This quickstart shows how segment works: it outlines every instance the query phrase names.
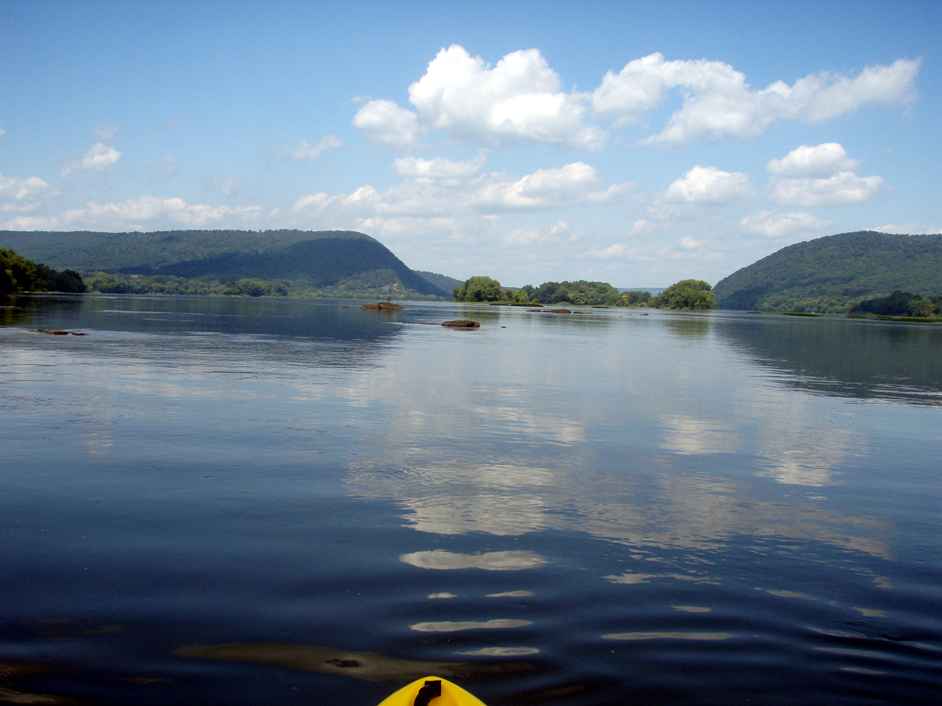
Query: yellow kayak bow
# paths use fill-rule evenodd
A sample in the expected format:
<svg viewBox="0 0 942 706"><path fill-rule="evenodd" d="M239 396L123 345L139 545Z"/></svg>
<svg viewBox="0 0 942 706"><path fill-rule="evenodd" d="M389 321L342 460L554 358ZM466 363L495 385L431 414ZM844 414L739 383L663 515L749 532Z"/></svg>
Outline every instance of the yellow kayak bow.
<svg viewBox="0 0 942 706"><path fill-rule="evenodd" d="M378 706L487 706L470 693L448 680L435 676L426 676L408 684L391 695L381 702Z"/></svg>

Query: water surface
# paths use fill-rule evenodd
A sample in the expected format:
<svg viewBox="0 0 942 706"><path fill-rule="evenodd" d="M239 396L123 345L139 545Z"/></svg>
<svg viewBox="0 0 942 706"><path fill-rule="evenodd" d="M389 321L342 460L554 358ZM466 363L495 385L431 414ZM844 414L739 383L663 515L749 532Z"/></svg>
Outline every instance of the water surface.
<svg viewBox="0 0 942 706"><path fill-rule="evenodd" d="M103 296L26 298L0 310L0 702L46 695L50 703L145 704L374 704L401 682L431 672L455 677L491 704L937 704L942 671L942 328L909 324L732 314L687 315L612 309L557 316L506 308L416 303L393 315L361 311L356 303ZM461 315L483 321L479 331L444 330L437 323ZM69 328L86 337L44 335L39 328Z"/></svg>

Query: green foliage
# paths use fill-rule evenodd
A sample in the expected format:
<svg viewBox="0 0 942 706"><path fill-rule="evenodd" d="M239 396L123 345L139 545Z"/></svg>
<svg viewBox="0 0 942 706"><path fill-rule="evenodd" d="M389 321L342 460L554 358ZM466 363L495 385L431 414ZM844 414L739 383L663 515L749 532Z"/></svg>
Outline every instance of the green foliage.
<svg viewBox="0 0 942 706"><path fill-rule="evenodd" d="M502 290L500 282L490 277L484 276L472 276L463 285L454 290L454 298L456 301L477 302L490 301L500 301L504 299L504 290Z"/></svg>
<svg viewBox="0 0 942 706"><path fill-rule="evenodd" d="M942 237L935 235L906 236L864 231L819 238L787 247L733 274L718 283L715 290L719 306L723 308L780 311L846 312L850 307L864 300L887 296L897 290L906 290L932 296L942 295Z"/></svg>
<svg viewBox="0 0 942 706"><path fill-rule="evenodd" d="M899 316L921 318L929 318L942 315L942 297L937 297L933 299L897 290L887 297L871 299L863 301L851 308L849 314L853 316L871 315L886 316Z"/></svg>
<svg viewBox="0 0 942 706"><path fill-rule="evenodd" d="M638 307L653 306L655 298L649 291L629 291L621 294L617 305L629 307Z"/></svg>
<svg viewBox="0 0 942 706"><path fill-rule="evenodd" d="M398 284L378 284L384 279L380 276L372 284L368 278L351 278L327 287L316 287L306 280L269 280L258 278L219 279L211 278L190 278L160 275L154 276L132 275L97 272L86 276L87 285L90 291L103 293L134 294L237 296L266 296L300 298L368 298L375 299L402 298L419 299L436 297L407 289Z"/></svg>
<svg viewBox="0 0 942 706"><path fill-rule="evenodd" d="M56 271L43 264L38 264L27 259L8 249L0 248L0 295L22 292L31 292L50 291L76 293L84 292L86 288L81 276L72 270Z"/></svg>
<svg viewBox="0 0 942 706"><path fill-rule="evenodd" d="M708 310L714 307L715 301L714 294L710 285L706 281L691 279L679 281L666 289L654 301L656 307L680 310Z"/></svg>
<svg viewBox="0 0 942 706"><path fill-rule="evenodd" d="M580 281L545 282L538 287L530 289L529 297L543 304L570 303L577 305L618 305L621 294L609 283L580 280Z"/></svg>
<svg viewBox="0 0 942 706"><path fill-rule="evenodd" d="M242 279L306 281L308 289L321 290L336 288L360 278L366 288L387 288L391 291L413 292L425 296L447 296L448 290L411 270L382 244L365 234L349 231L222 231L170 231L150 233L36 232L0 231L0 243L13 245L26 255L82 271L160 277L203 278L228 282Z"/></svg>
<svg viewBox="0 0 942 706"><path fill-rule="evenodd" d="M432 272L415 270L416 274L423 278L442 291L448 293L453 292L454 289L460 287L463 283L462 281L448 276Z"/></svg>

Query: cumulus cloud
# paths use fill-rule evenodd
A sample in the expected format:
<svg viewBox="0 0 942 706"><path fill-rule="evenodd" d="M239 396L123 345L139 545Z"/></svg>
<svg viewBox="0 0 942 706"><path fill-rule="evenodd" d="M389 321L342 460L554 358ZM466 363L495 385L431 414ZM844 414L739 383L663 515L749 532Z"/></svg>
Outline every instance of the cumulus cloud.
<svg viewBox="0 0 942 706"><path fill-rule="evenodd" d="M728 202L746 195L749 190L749 178L746 174L737 172L727 172L714 167L696 165L682 177L674 181L665 192L665 200L673 202L705 204L719 204Z"/></svg>
<svg viewBox="0 0 942 706"><path fill-rule="evenodd" d="M584 162L574 162L558 168L541 169L514 181L497 180L481 184L472 198L473 205L481 211L492 211L547 208L582 201L597 203L611 200L629 188L628 184L614 185L605 189L599 189L600 178L594 168Z"/></svg>
<svg viewBox="0 0 942 706"><path fill-rule="evenodd" d="M431 159L424 160L404 159L397 162L397 170L404 176L401 182L382 190L367 184L347 193L317 192L299 195L291 208L290 223L295 226L325 228L352 228L391 236L432 234L450 240L494 235L496 244L513 245L542 242L571 243L578 239L565 220L544 226L498 227L498 221L562 207L578 207L614 199L629 187L621 184L607 185L593 167L581 162L537 170L518 178L495 172L474 173L478 163Z"/></svg>
<svg viewBox="0 0 942 706"><path fill-rule="evenodd" d="M67 175L73 172L82 170L93 171L100 171L109 168L119 161L121 157L121 152L114 148L101 142L97 142L91 146L83 156L79 159L68 163L62 170L62 175Z"/></svg>
<svg viewBox="0 0 942 706"><path fill-rule="evenodd" d="M562 91L560 78L537 49L515 51L504 56L492 67L481 57L472 55L461 45L453 45L440 51L429 64L424 75L409 87L409 99L426 124L464 136L475 136L486 140L515 139L588 147L599 147L603 136L601 131L585 124L587 97Z"/></svg>
<svg viewBox="0 0 942 706"><path fill-rule="evenodd" d="M394 168L398 175L409 178L428 180L446 180L463 179L479 173L486 161L483 154L476 159L468 161L454 161L442 158L424 159L412 157L397 158L394 163Z"/></svg>
<svg viewBox="0 0 942 706"><path fill-rule="evenodd" d="M803 212L778 213L769 211L764 211L746 216L741 219L740 226L746 232L770 238L779 238L799 233L819 230L827 225L827 221L823 221L812 214Z"/></svg>
<svg viewBox="0 0 942 706"><path fill-rule="evenodd" d="M294 160L314 160L320 157L324 152L341 147L343 143L336 135L329 134L314 142L310 142L306 140L302 140L292 151L291 156Z"/></svg>
<svg viewBox="0 0 942 706"><path fill-rule="evenodd" d="M48 189L50 185L45 181L37 176L27 177L8 177L0 174L0 199L12 199L20 202L31 198Z"/></svg>
<svg viewBox="0 0 942 706"><path fill-rule="evenodd" d="M759 90L750 87L744 74L727 63L702 59L669 61L659 52L627 63L619 73L608 72L592 95L592 107L597 114L613 117L620 122L630 121L658 106L673 88L685 91L681 108L672 114L663 130L650 138L650 142L679 143L702 137L751 137L760 134L778 120L822 121L852 112L867 104L904 103L912 98L921 61L901 59L890 65L867 67L853 77L827 72L808 75L790 84L778 80Z"/></svg>
<svg viewBox="0 0 942 706"><path fill-rule="evenodd" d="M364 185L348 194L311 193L300 196L292 206L295 213L337 211L367 215L427 217L442 216L461 210L487 214L504 212L548 209L561 206L611 201L629 188L630 184L603 185L600 177L593 167L580 161L559 167L540 169L516 179L496 173L474 174L468 164L443 160L407 160L397 162L397 170L412 177L382 192L371 185Z"/></svg>
<svg viewBox="0 0 942 706"><path fill-rule="evenodd" d="M842 171L828 177L818 178L789 178L777 180L772 184L771 196L778 204L808 207L844 205L866 202L880 190L884 180L878 176L861 177L850 171Z"/></svg>
<svg viewBox="0 0 942 706"><path fill-rule="evenodd" d="M444 130L457 137L489 144L511 140L557 144L594 149L603 145L610 125L623 126L660 107L674 91L682 94L682 106L671 115L665 127L647 141L657 143L680 143L699 138L743 138L759 135L779 120L823 121L844 115L870 104L901 104L912 99L921 61L901 58L891 64L867 67L852 75L824 72L810 74L790 84L780 80L758 89L750 86L744 73L726 63L709 59L669 60L658 52L628 62L619 72L608 71L592 92L565 91L562 80L537 48L509 52L492 65L456 43L439 51L408 91L412 111L389 101L370 101L358 113L354 123L380 141L395 145L412 144L422 129Z"/></svg>
<svg viewBox="0 0 942 706"><path fill-rule="evenodd" d="M838 143L825 143L813 146L803 145L796 148L780 159L774 159L768 162L768 170L773 174L783 176L813 176L830 175L838 171L853 171L858 163L848 157L843 146Z"/></svg>
<svg viewBox="0 0 942 706"><path fill-rule="evenodd" d="M399 147L411 145L416 142L420 134L420 129L418 119L415 113L399 106L394 102L386 100L370 100L359 109L354 118L353 122L356 127L363 130L370 138L378 142Z"/></svg>
<svg viewBox="0 0 942 706"><path fill-rule="evenodd" d="M873 197L882 187L883 179L878 176L861 177L855 173L857 162L848 157L842 145L834 142L813 146L802 145L780 159L773 159L768 164L769 171L777 177L772 180L770 191L772 199L780 204L808 207L841 205L865 202ZM750 222L745 228L755 227L753 233L767 229L768 224ZM792 222L793 228L799 224Z"/></svg>

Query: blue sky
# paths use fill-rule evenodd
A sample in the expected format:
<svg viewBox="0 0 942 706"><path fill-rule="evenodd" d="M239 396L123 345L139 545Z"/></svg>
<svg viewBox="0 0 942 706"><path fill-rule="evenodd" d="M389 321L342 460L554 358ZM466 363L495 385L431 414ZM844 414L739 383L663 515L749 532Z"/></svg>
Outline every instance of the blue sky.
<svg viewBox="0 0 942 706"><path fill-rule="evenodd" d="M375 235L411 266L459 276L488 273L511 285L565 278L603 279L621 286L662 285L690 275L713 281L789 243L866 227L913 233L941 231L939 130L941 2L644 3L431 3L43 2L0 3L0 228L122 231L179 228L351 228Z"/></svg>

